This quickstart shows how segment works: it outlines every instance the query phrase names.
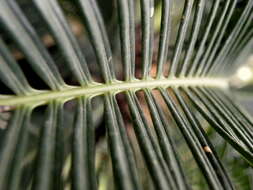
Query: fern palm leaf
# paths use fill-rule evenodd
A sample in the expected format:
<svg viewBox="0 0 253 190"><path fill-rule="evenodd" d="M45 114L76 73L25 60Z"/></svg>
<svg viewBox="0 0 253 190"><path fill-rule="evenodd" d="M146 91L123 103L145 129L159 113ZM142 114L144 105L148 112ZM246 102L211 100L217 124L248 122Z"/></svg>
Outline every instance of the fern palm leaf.
<svg viewBox="0 0 253 190"><path fill-rule="evenodd" d="M173 18L172 11L178 2L171 0L160 0L161 12L161 21L159 31L154 26L155 6L157 2L153 0L115 0L116 19L112 18L117 29L119 40L116 44L120 50L119 54L112 51L110 39L118 35L108 33L102 10L97 1L89 0L77 0L69 3L78 8L78 22L86 29L80 38L76 36L61 3L56 0L34 0L28 3L45 25L47 33L53 40L53 46L61 55L64 64L60 66L51 49L46 46L26 10L22 10L22 3L17 0L1 0L0 5L0 21L1 25L0 40L0 79L4 88L12 92L0 94L0 112L10 111L11 115L6 127L0 130L0 177L0 189L74 189L103 189L98 169L97 156L98 143L96 130L101 129L95 124L99 117L95 111L100 106L94 106L95 99L100 97L105 108L103 118L108 157L111 162L114 184L110 189L144 189L145 183L141 174L136 151L138 146L143 161L151 189L173 189L188 190L202 187L201 180L205 180L203 187L215 190L230 189L237 189L237 185L224 165L219 147L214 146L208 130L217 132L222 138L227 143L245 159L244 165L248 167L253 166L253 122L250 117L231 95L231 78L243 59L249 54L253 39L253 4L252 0L241 2L234 0L221 1L191 0L182 1L183 9L178 26L173 26ZM185 167L188 159L192 161L202 176L195 185ZM36 81L41 81L46 88L34 85L32 77L20 60L16 60L12 50L13 44L15 50L20 51ZM90 45L94 61L90 61L81 43L82 39L87 39L86 43ZM40 113L44 122L34 122L36 109L40 110L46 106L45 116ZM190 154L189 159L182 154L181 147L183 141ZM61 73L62 67L68 71L74 82L72 83ZM36 154L27 163L26 158L32 149ZM178 28L174 45L172 38L173 27ZM69 101L74 109L70 112L66 112ZM97 66L100 73L93 73L92 68ZM68 120L71 124L67 127L63 127ZM123 96L123 106L118 96ZM173 124L178 129L175 136ZM142 32L136 32L137 24ZM253 185L242 183L246 188ZM136 23L139 14L140 23ZM66 115L73 118L73 123ZM38 143L33 144L34 137Z"/></svg>

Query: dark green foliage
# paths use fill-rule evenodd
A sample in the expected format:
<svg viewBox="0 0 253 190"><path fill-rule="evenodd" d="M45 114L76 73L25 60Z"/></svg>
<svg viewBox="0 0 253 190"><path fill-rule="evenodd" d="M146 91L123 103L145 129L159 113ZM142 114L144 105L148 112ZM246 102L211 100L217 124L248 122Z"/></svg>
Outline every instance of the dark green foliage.
<svg viewBox="0 0 253 190"><path fill-rule="evenodd" d="M249 54L253 43L253 1L221 0L142 0L138 1L130 0L99 1L91 0L60 1L56 0L0 0L0 7L0 137L0 190L21 190L25 189L44 190L73 189L77 190L114 189L130 190L135 189L183 190L196 189L228 190L233 189L252 189L253 141L253 121L233 97L230 85L233 75ZM159 22L159 28L155 27L154 22Z"/></svg>

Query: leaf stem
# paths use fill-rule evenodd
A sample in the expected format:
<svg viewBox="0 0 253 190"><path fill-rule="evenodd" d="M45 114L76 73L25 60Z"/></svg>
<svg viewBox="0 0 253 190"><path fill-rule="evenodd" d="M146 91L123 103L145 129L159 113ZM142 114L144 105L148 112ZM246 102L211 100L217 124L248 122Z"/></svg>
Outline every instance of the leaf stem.
<svg viewBox="0 0 253 190"><path fill-rule="evenodd" d="M156 80L151 78L144 80L138 80L126 82L127 81L115 81L109 84L96 83L96 84L89 85L85 87L79 87L73 86L65 87L65 89L58 91L37 91L28 95L24 96L14 96L4 95L0 96L0 106L6 106L31 105L38 104L36 105L44 104L50 101L55 99L62 100L67 100L76 98L81 96L85 96L89 97L101 95L110 92L115 94L120 92L129 90L136 91L144 88L149 89L154 89L160 87L165 88L171 86L177 87L184 86L184 87L191 86L191 87L198 86L212 87L224 89L228 89L229 85L228 80L223 78L178 78L162 79Z"/></svg>

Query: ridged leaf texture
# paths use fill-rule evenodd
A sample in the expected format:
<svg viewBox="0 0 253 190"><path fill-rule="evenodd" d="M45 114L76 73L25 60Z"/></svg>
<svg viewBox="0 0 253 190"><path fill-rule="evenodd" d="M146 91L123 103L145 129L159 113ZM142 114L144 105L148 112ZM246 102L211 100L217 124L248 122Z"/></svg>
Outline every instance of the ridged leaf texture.
<svg viewBox="0 0 253 190"><path fill-rule="evenodd" d="M232 96L230 80L251 50L253 39L253 0L187 0L183 1L173 0L117 0L113 1L113 29L109 30L103 12L105 8L98 5L97 0L77 0L70 3L78 9L71 13L78 16L78 23L83 30L82 40L78 37L73 29L68 13L63 8L62 1L52 0L37 0L27 1L25 7L23 1L13 0L0 0L0 77L3 87L9 89L9 94L4 93L0 95L1 121L7 125L1 130L0 177L0 190L32 189L36 190L63 189L87 190L104 189L103 182L110 177L101 177L105 171L112 167L114 183L107 185L107 189L134 190L148 189L173 190L203 189L208 188L213 190L252 189L250 182L250 168L253 164L253 121ZM106 131L105 142L108 149L107 157L100 154L98 149L97 132L98 120L103 120L99 127ZM241 165L235 161L235 168L225 168L223 161L225 156L229 160L233 155L237 155ZM60 55L62 63L54 56L44 39L44 35L48 36ZM242 173L242 188L234 178L234 169ZM74 82L70 83L61 70L66 70ZM36 26L33 21L33 14L39 16ZM85 47L81 45L81 40L90 45ZM216 143L213 137L217 135L220 143ZM68 104L72 104L72 111L68 112ZM41 89L36 86L37 82L43 84ZM92 52L92 58L88 58L88 52ZM3 117L7 110L9 118ZM41 34L40 28L47 32ZM47 110L42 115L41 110ZM103 111L98 113L101 106Z"/></svg>

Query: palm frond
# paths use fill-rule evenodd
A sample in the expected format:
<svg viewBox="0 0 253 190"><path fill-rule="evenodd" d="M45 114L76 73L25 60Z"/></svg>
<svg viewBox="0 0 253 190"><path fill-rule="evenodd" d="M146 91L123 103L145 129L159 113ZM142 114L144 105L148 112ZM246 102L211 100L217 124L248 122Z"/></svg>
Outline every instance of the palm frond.
<svg viewBox="0 0 253 190"><path fill-rule="evenodd" d="M53 40L53 45L60 54L64 64L60 65L52 52L44 43L35 25L19 0L1 0L0 5L0 79L5 89L10 89L10 93L1 92L0 101L0 111L10 110L11 114L7 127L0 130L0 189L68 189L102 189L97 160L97 150L98 146L96 129L105 128L109 156L113 172L114 186L108 189L144 189L145 183L142 179L139 160L143 159L151 189L201 189L201 182L195 183L187 172L186 166L191 167L181 150L182 142L187 146L193 170L197 167L205 181L204 187L215 190L226 189L238 189L238 183L234 183L220 155L220 147L214 146L208 131L214 131L245 159L245 168L253 166L253 121L250 117L231 95L230 82L233 75L241 64L241 60L249 54L253 41L253 1L221 0L190 0L180 1L184 6L179 18L175 18L172 13L177 5L177 1L169 0L143 0L136 2L132 0L114 0L116 16L112 20L116 29L115 34L108 33L102 10L97 1L87 0L77 0L69 3L78 8L78 21L85 28L81 37L76 36L68 19L69 17L58 0L35 0L27 2L40 19L48 34ZM97 114L96 110L100 106L94 106L97 97L101 98L104 109L103 123L99 126L94 125L102 116ZM161 22L158 31L154 26L155 7L157 2L161 7ZM20 61L15 58L13 49L21 53L35 79L27 71ZM42 109L46 106L45 116L40 112L43 122L33 120L36 109ZM92 48L93 61L89 60L81 40ZM119 41L115 40L121 52L112 51L111 37L116 39L119 34ZM74 82L70 83L60 70L67 69ZM70 101L73 108L68 114L73 120L68 119L65 112ZM42 82L47 88L34 86L33 80ZM137 158L136 147L140 148L141 158ZM26 161L32 150L36 155ZM99 73L95 74L92 68L98 66ZM243 186L250 187L249 181L245 180ZM72 164L69 170L65 169L68 162ZM173 21L178 19L179 23L174 26ZM65 127L65 121L69 121L69 126Z"/></svg>

